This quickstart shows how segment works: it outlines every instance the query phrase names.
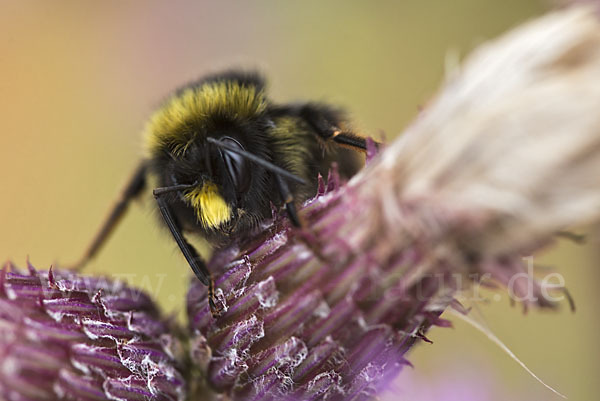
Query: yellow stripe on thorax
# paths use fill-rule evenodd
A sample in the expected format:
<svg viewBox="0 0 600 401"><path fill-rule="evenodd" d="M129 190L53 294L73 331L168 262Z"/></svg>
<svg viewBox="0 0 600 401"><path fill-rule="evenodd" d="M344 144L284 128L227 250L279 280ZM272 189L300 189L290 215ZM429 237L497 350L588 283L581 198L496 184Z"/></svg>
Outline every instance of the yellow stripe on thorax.
<svg viewBox="0 0 600 401"><path fill-rule="evenodd" d="M227 204L223 198L218 192L217 186L211 182L205 182L203 186L196 188L185 194L185 198L194 209L199 221L204 228L214 229L231 220L231 207Z"/></svg>
<svg viewBox="0 0 600 401"><path fill-rule="evenodd" d="M151 154L156 151L161 150L166 146L176 154L184 153L186 149L193 140L199 129L204 129L214 116L223 118L242 121L264 112L267 106L267 101L263 91L253 86L246 86L237 82L223 81L207 83L201 86L187 88L173 96L152 115L145 128L146 150Z"/></svg>

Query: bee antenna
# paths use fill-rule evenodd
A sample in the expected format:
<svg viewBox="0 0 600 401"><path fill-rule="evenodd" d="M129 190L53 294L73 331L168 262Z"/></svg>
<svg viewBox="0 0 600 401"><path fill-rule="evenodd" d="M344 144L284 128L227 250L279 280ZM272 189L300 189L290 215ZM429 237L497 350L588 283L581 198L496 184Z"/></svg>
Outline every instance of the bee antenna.
<svg viewBox="0 0 600 401"><path fill-rule="evenodd" d="M270 171L275 173L281 176L297 182L301 184L306 184L305 180L291 173L286 170L275 165L251 153L234 146L211 137L207 137L206 140L220 148L224 149L237 154L249 160L254 163L259 165Z"/></svg>

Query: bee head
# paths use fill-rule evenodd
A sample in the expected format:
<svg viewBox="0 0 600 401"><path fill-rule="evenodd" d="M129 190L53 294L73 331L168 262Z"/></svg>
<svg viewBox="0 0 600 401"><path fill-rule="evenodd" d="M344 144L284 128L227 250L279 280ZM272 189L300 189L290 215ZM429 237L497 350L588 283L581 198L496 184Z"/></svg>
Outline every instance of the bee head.
<svg viewBox="0 0 600 401"><path fill-rule="evenodd" d="M200 224L207 229L218 229L229 223L237 214L251 203L253 182L260 184L262 168L251 165L250 161L238 153L215 145L207 141L200 141L190 146L184 153L176 156L172 155L167 170L171 171L169 180L171 185L192 184L194 186L182 192L182 198L194 211ZM244 152L245 148L240 141L229 135L220 135L215 140L231 149Z"/></svg>
<svg viewBox="0 0 600 401"><path fill-rule="evenodd" d="M233 224L236 216L247 209L268 214L270 206L263 193L268 193L266 180L263 168L252 164L245 158L230 149L245 151L266 159L270 158L264 135L267 104L262 81L255 75L229 75L225 74L191 84L176 92L152 115L146 127L146 154L163 186L197 183L194 187L183 192L180 197L195 213L198 221L205 229L214 230ZM228 149L211 144L207 139L213 139L227 145Z"/></svg>

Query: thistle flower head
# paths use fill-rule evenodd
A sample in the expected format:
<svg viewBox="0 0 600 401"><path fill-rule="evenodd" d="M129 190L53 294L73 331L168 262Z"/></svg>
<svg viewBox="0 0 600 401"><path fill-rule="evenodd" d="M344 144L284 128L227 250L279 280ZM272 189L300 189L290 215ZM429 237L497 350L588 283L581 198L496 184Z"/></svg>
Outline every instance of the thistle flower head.
<svg viewBox="0 0 600 401"><path fill-rule="evenodd" d="M171 334L168 322L162 319L154 304L147 295L126 285L101 278L77 276L64 271L37 271L31 265L26 272L8 264L0 272L0 399L13 401L30 400L183 400L185 396L185 383L176 360L179 349L178 340Z"/></svg>

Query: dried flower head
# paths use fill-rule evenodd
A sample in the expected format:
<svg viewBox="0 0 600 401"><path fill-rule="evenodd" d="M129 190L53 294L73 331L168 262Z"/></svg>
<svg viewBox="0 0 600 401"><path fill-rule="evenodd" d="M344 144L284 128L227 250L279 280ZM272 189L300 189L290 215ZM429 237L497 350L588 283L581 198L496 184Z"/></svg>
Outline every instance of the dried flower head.
<svg viewBox="0 0 600 401"><path fill-rule="evenodd" d="M171 334L169 324L162 319L153 302L143 293L120 283L98 278L77 276L64 271L36 271L32 266L26 273L8 264L0 272L0 399L13 401L42 400L184 400L186 382L177 368L176 355L179 351L178 340Z"/></svg>

